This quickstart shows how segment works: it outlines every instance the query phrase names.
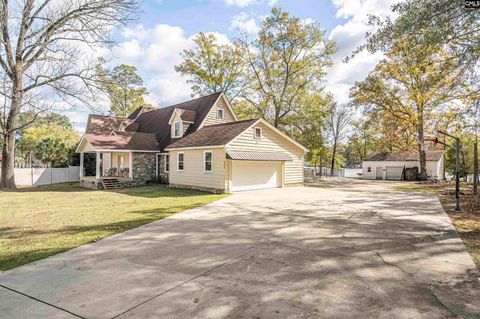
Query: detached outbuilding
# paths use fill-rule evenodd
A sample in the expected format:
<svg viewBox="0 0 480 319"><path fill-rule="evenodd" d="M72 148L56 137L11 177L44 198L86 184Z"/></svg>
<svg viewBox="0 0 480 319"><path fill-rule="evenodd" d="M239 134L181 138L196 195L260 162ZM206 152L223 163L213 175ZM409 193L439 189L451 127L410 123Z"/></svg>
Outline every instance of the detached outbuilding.
<svg viewBox="0 0 480 319"><path fill-rule="evenodd" d="M420 169L420 164L418 152L396 152L392 153L380 152L373 152L364 159L362 166L362 175L364 179L381 180L403 180L405 176L405 172L417 168L418 173ZM445 152L440 150L438 151L426 151L426 161L427 177L430 179L444 179L444 174Z"/></svg>

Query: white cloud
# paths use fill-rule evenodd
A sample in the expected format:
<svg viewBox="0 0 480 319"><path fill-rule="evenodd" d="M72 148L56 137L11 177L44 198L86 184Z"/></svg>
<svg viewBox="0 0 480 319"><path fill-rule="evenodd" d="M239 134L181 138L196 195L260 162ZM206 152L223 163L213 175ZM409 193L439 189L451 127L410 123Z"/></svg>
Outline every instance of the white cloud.
<svg viewBox="0 0 480 319"><path fill-rule="evenodd" d="M328 70L327 77L327 88L334 96L339 103L344 103L348 102L349 89L355 82L364 79L377 63L382 59L383 55L380 53L371 54L367 52L362 52L356 56L347 63L342 62L344 58L352 54L353 50L363 43L366 33L373 31L372 26L368 25L368 14L374 14L381 17L385 17L391 15L390 6L400 0L331 0L337 9L336 17L348 20L343 24L337 25L330 33L329 38L337 43L338 50L333 59L333 66Z"/></svg>
<svg viewBox="0 0 480 319"><path fill-rule="evenodd" d="M256 0L224 0L224 1L226 5L242 7L246 7L256 2Z"/></svg>
<svg viewBox="0 0 480 319"><path fill-rule="evenodd" d="M239 30L237 31L245 32L249 34L255 34L259 31L259 27L256 22L254 18L249 18L249 17L245 12L241 12L241 13L233 17L233 18L230 25L229 30L234 31Z"/></svg>
<svg viewBox="0 0 480 319"><path fill-rule="evenodd" d="M224 3L229 6L235 6L243 8L256 4L267 4L268 6L272 6L276 5L279 1L280 0L224 0Z"/></svg>
<svg viewBox="0 0 480 319"><path fill-rule="evenodd" d="M123 63L136 66L140 75L143 77L145 86L149 92L146 101L156 106L165 106L189 98L191 93L189 85L186 82L174 69L175 65L180 64L182 60L180 53L184 50L193 47L193 37L187 37L182 28L165 24L159 24L152 28L147 29L140 25L135 28L125 29L122 34L127 40L119 43L113 50L115 64Z"/></svg>
<svg viewBox="0 0 480 319"><path fill-rule="evenodd" d="M126 40L119 43L113 50L115 64L125 63L137 67L139 73L144 80L144 84L150 94L145 98L147 102L159 107L166 106L186 100L190 99L191 93L190 85L186 83L186 78L182 77L175 71L174 67L180 64L182 60L180 53L184 50L192 48L194 44L193 39L195 35L190 36L186 36L182 27L160 24L152 28L145 28L141 25L134 28L124 29L122 33ZM210 32L217 37L219 43L227 43L230 41L226 35L218 32Z"/></svg>

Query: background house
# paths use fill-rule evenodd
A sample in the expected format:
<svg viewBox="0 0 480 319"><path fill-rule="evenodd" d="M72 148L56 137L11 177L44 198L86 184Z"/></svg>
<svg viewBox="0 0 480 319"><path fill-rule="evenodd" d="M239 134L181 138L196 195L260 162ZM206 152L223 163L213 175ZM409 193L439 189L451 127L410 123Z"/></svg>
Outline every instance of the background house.
<svg viewBox="0 0 480 319"><path fill-rule="evenodd" d="M362 164L362 175L364 179L391 180L401 180L404 168L412 168L417 167L419 171L420 165L418 152L396 152L392 153L380 152L373 152L365 158ZM426 155L427 163L426 162L427 176L430 179L444 179L444 151L426 151Z"/></svg>

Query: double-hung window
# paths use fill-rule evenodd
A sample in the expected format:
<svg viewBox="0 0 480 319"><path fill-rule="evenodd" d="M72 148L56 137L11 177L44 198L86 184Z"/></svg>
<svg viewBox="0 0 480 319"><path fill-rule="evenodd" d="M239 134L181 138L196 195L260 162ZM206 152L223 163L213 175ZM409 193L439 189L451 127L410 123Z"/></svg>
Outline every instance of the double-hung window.
<svg viewBox="0 0 480 319"><path fill-rule="evenodd" d="M168 173L169 171L169 155L165 155L164 162L164 171Z"/></svg>
<svg viewBox="0 0 480 319"><path fill-rule="evenodd" d="M212 170L212 152L210 151L206 151L204 154L204 168L205 172L211 172Z"/></svg>
<svg viewBox="0 0 480 319"><path fill-rule="evenodd" d="M181 128L181 124L180 122L176 122L174 127L174 137L180 137Z"/></svg>
<svg viewBox="0 0 480 319"><path fill-rule="evenodd" d="M222 109L217 109L217 118L222 119L224 118L224 110Z"/></svg>
<svg viewBox="0 0 480 319"><path fill-rule="evenodd" d="M178 167L177 165L178 172L179 171L183 171L184 169L184 153L178 153L177 162Z"/></svg>

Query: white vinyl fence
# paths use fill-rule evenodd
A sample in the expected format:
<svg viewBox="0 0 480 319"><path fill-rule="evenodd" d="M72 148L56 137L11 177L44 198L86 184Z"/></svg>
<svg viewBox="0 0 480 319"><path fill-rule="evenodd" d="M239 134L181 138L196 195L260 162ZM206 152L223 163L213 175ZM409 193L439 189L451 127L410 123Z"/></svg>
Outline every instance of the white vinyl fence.
<svg viewBox="0 0 480 319"><path fill-rule="evenodd" d="M15 168L14 175L15 173L15 181L16 185L29 186L45 185L52 184L68 182L72 182L79 181L79 174L80 166L70 166L65 168Z"/></svg>

